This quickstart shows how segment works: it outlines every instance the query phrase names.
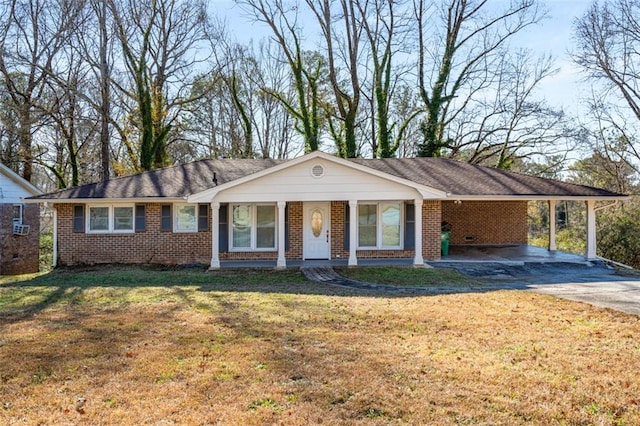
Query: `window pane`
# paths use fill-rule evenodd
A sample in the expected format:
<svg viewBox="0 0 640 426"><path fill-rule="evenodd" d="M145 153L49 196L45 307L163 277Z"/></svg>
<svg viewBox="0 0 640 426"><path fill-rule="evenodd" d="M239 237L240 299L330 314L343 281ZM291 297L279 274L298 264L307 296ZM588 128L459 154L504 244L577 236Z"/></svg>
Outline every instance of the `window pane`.
<svg viewBox="0 0 640 426"><path fill-rule="evenodd" d="M251 248L251 205L235 205L233 208L232 237L233 245L234 248Z"/></svg>
<svg viewBox="0 0 640 426"><path fill-rule="evenodd" d="M14 205L13 207L13 211L12 215L13 219L13 223L23 224L22 223L22 205Z"/></svg>
<svg viewBox="0 0 640 426"><path fill-rule="evenodd" d="M109 207L89 207L89 229L92 231L109 231Z"/></svg>
<svg viewBox="0 0 640 426"><path fill-rule="evenodd" d="M276 226L275 215L275 206L257 206L256 210L257 220L256 245L257 248L275 248L275 230Z"/></svg>
<svg viewBox="0 0 640 426"><path fill-rule="evenodd" d="M401 221L400 208L400 204L383 204L382 209L382 216L381 220L382 224L382 246L400 246L400 225Z"/></svg>
<svg viewBox="0 0 640 426"><path fill-rule="evenodd" d="M114 230L133 230L133 207L114 207Z"/></svg>
<svg viewBox="0 0 640 426"><path fill-rule="evenodd" d="M197 226L196 215L196 205L183 205L181 206L177 206L176 221L176 230L181 231L195 231Z"/></svg>
<svg viewBox="0 0 640 426"><path fill-rule="evenodd" d="M377 245L377 230L376 226L377 216L377 205L358 205L358 244L362 247L373 247Z"/></svg>
<svg viewBox="0 0 640 426"><path fill-rule="evenodd" d="M320 237L323 227L323 218L322 211L318 209L316 209L312 212L311 217L311 229L313 234L316 238Z"/></svg>

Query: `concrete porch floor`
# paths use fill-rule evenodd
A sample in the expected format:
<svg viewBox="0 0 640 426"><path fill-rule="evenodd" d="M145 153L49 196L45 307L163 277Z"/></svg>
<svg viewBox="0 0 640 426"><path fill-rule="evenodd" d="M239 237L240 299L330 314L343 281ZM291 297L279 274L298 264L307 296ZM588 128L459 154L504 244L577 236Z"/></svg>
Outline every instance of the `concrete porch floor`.
<svg viewBox="0 0 640 426"><path fill-rule="evenodd" d="M477 245L454 245L449 247L449 256L442 257L441 262L512 262L522 263L525 262L529 263L534 262L548 263L555 262L584 263L586 261L585 256L559 251L550 251L544 248L527 245L491 245L485 246Z"/></svg>
<svg viewBox="0 0 640 426"><path fill-rule="evenodd" d="M443 263L472 262L474 263L483 262L511 264L536 263L553 263L557 262L570 263L586 263L585 256L558 251L551 252L543 248L526 245L494 245L488 246L472 245L458 246L454 245L449 247L449 255L438 261L425 261L426 265L437 265ZM275 260L253 261L236 260L221 261L221 268L240 268L244 267L255 268L275 268L276 264ZM287 260L287 267L320 266L347 266L347 259L334 259L330 260ZM358 259L358 266L411 266L413 263L412 259Z"/></svg>

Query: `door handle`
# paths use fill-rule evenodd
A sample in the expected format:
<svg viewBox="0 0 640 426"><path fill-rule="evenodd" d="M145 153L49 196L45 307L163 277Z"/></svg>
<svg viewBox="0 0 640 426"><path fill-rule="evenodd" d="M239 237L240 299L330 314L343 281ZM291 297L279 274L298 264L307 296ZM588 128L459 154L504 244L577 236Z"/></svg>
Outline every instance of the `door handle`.
<svg viewBox="0 0 640 426"><path fill-rule="evenodd" d="M329 230L327 230L326 233L326 241L328 244L329 240Z"/></svg>

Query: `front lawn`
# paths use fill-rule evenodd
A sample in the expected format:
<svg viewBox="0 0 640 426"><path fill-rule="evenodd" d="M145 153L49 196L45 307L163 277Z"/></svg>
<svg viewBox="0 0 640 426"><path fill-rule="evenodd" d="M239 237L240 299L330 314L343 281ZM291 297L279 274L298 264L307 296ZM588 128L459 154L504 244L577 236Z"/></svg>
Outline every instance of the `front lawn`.
<svg viewBox="0 0 640 426"><path fill-rule="evenodd" d="M393 297L319 285L305 281L298 271L226 271L209 273L198 270L166 270L114 267L81 271L58 271L40 276L0 280L0 424L323 424L637 424L640 413L640 319L636 316L521 291L505 291L414 297Z"/></svg>

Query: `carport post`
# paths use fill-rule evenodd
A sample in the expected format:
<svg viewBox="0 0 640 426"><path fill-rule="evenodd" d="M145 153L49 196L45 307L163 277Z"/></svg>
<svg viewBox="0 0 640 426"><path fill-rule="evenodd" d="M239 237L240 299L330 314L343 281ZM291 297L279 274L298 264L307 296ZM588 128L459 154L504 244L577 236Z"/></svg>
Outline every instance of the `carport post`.
<svg viewBox="0 0 640 426"><path fill-rule="evenodd" d="M595 200L586 200L587 214L587 233L586 250L585 257L590 260L591 259L596 259L597 246L596 239L596 221L595 204Z"/></svg>
<svg viewBox="0 0 640 426"><path fill-rule="evenodd" d="M556 251L557 248L556 245L556 200L549 200L549 240L548 251Z"/></svg>

